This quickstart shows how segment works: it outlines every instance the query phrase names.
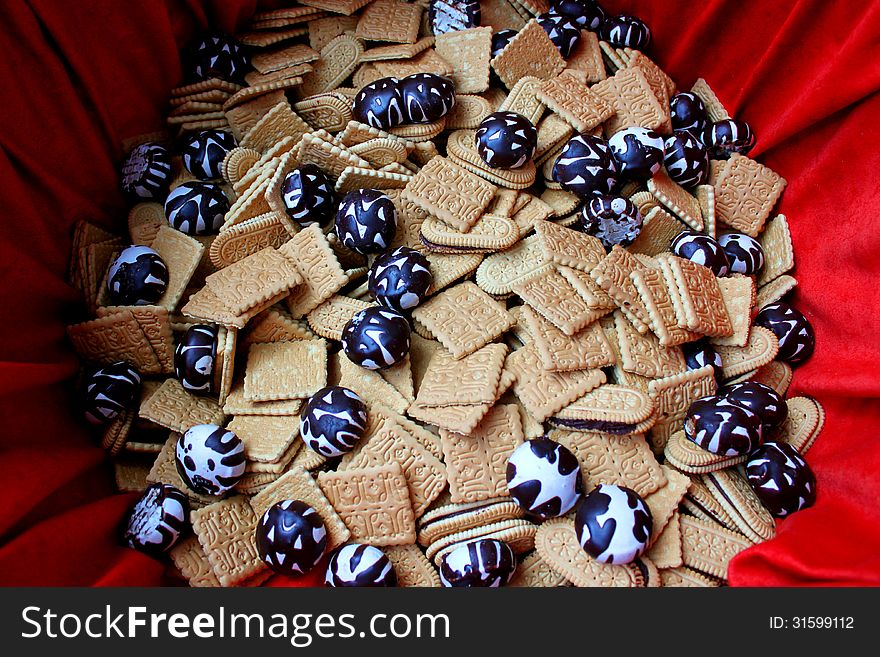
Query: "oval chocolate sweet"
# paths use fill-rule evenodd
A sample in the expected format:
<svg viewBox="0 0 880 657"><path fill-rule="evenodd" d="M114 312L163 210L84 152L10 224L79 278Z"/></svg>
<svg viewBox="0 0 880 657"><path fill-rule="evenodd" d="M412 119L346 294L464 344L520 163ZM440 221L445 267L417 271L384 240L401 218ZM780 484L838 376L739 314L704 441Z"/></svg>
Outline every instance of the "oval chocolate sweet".
<svg viewBox="0 0 880 657"><path fill-rule="evenodd" d="M367 408L363 399L352 390L341 386L330 386L317 391L303 406L300 416L300 433L303 441L309 448L326 457L335 457L351 451L364 434L367 424Z"/></svg>
<svg viewBox="0 0 880 657"><path fill-rule="evenodd" d="M124 249L109 267L107 279L107 288L113 305L123 306L140 305L152 305L159 301L165 292L169 281L169 273L166 264L156 251L146 246L135 245Z"/></svg>
<svg viewBox="0 0 880 657"><path fill-rule="evenodd" d="M497 169L517 169L533 158L537 144L537 132L535 126L525 117L515 112L503 111L490 114L483 119L475 134L477 151L481 158L489 167Z"/></svg>
<svg viewBox="0 0 880 657"><path fill-rule="evenodd" d="M506 474L508 490L512 498L528 513L544 519L562 516L572 509L581 498L583 483L579 464L577 459L566 447L546 437L542 437L521 443L508 458Z"/></svg>
<svg viewBox="0 0 880 657"><path fill-rule="evenodd" d="M634 203L628 199L618 196L596 195L586 202L581 213L581 225L584 232L598 238L609 251L614 245L629 246L638 236L642 227L642 217Z"/></svg>
<svg viewBox="0 0 880 657"><path fill-rule="evenodd" d="M236 433L213 424L201 424L190 427L178 440L175 453L177 469L185 483L195 492L205 495L220 495L228 491L235 485L245 472L246 462L243 443Z"/></svg>
<svg viewBox="0 0 880 657"><path fill-rule="evenodd" d="M200 181L190 181L181 184L170 192L165 202L164 209L169 223L172 227L186 234L196 236L214 234L222 227L230 207L228 198L219 185Z"/></svg>
<svg viewBox="0 0 880 657"><path fill-rule="evenodd" d="M392 587L397 585L397 576L391 561L378 547L355 543L349 543L339 548L330 558L325 578L325 585L329 587Z"/></svg>
<svg viewBox="0 0 880 657"><path fill-rule="evenodd" d="M259 556L273 572L291 576L297 576L310 572L324 556L328 540L325 524L316 510L305 502L294 500L283 500L271 506L260 519L255 530L255 541Z"/></svg>
<svg viewBox="0 0 880 657"><path fill-rule="evenodd" d="M373 306L365 309L355 314L344 327L341 338L344 354L354 363L366 369L374 370L387 368L401 361L409 353L411 328L405 317L393 309Z"/></svg>
<svg viewBox="0 0 880 657"><path fill-rule="evenodd" d="M174 356L175 376L187 392L198 395L210 395L215 393L215 374L217 351L218 331L216 327L208 325L194 325L187 330L176 346Z"/></svg>
<svg viewBox="0 0 880 657"><path fill-rule="evenodd" d="M811 324L802 313L787 303L779 302L765 306L760 311L753 322L757 325L765 327L773 332L779 343L779 351L776 358L791 365L797 365L803 363L811 357L815 349L815 335Z"/></svg>
<svg viewBox="0 0 880 657"><path fill-rule="evenodd" d="M567 142L552 169L553 180L560 184L562 188L582 198L587 198L595 194L611 194L617 186L619 181L618 166L607 141L602 138L589 135L576 135Z"/></svg>
<svg viewBox="0 0 880 657"><path fill-rule="evenodd" d="M746 464L746 473L748 482L762 503L773 516L781 518L813 505L816 498L816 479L812 470L799 453L788 443L771 441L764 444L751 454Z"/></svg>
<svg viewBox="0 0 880 657"><path fill-rule="evenodd" d="M584 497L575 515L575 529L580 546L598 562L612 564L629 564L646 551L653 527L653 520L650 510L642 497L630 488L612 484L600 484Z"/></svg>

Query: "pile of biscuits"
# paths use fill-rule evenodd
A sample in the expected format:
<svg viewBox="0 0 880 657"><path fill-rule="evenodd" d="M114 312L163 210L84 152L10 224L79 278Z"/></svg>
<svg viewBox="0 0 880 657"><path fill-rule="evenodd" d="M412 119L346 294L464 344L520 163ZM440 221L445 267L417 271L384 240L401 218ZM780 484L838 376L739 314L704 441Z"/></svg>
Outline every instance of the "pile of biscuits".
<svg viewBox="0 0 880 657"><path fill-rule="evenodd" d="M601 234L585 226L592 203L555 169L573 138L604 140L634 127L671 139L675 123L676 83L646 54L645 25L629 17L601 17L593 0L420 0L303 0L293 7L257 13L242 34L205 36L187 53L194 81L170 91L169 132L128 141L122 188L135 199L124 236L80 221L74 235L70 280L82 291L90 318L67 328L70 340L85 364L82 380L91 421L102 426L101 444L113 457L120 491L144 492L125 536L135 547L165 554L191 586L257 586L275 571L294 575L329 561L327 581L331 585L697 586L722 585L733 556L775 533L775 520L752 485L750 454L714 448L700 438L694 403L749 381L783 399L799 357L775 322L755 322L759 311L789 312L782 299L796 284L788 218L773 212L786 180L746 155L740 134L721 141L697 186L682 187L668 160L644 177L620 178L614 190L627 238L609 244L608 206L595 211ZM418 305L406 311L404 354L379 369L361 365L341 343L352 318L380 305L373 281L377 256L403 246L421 256L432 276ZM368 84L425 73L452 80L455 104L439 120L382 127L354 119L353 101ZM396 230L381 253L348 248L332 222L341 198L368 188L394 204ZM650 520L629 558L590 545L589 493L632 494ZM481 153L477 130L498 111L524 116L537 132L532 155L517 168L492 168ZM764 421L761 440L806 452L822 428L824 411L812 398L784 399L780 422ZM761 255L761 265L736 269L734 251L722 276L694 245L732 233L748 236ZM684 96L704 109L708 127L732 118L702 78ZM292 513L308 547L284 554L261 528L282 526ZM315 435L324 412L353 436L332 451ZM315 203L296 215L290 180L295 175ZM313 409L341 389L354 393L340 403L348 415ZM462 576L462 561L484 571L478 581ZM541 475L540 459L560 465L548 480ZM535 479L518 483L525 467L535 467Z"/></svg>

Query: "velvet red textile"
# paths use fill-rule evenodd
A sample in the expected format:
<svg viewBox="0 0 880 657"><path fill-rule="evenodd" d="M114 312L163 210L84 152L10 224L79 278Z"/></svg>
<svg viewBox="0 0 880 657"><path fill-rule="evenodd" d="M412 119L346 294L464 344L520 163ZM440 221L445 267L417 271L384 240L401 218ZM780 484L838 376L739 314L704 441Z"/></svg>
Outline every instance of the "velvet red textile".
<svg viewBox="0 0 880 657"><path fill-rule="evenodd" d="M82 313L76 292L64 282L72 224L80 217L122 233L127 208L116 188L122 138L162 128L168 91L180 81L178 49L198 27L208 24L233 32L253 12L258 0L115 1L8 0L0 4L0 89L0 176L4 213L0 237L0 422L4 500L0 507L0 583L8 585L155 585L169 583L163 564L122 547L115 540L118 522L135 496L113 494L112 468L83 425L73 417L66 392L77 366L62 329ZM604 0L608 10L637 14L653 29L651 54L686 90L698 76L705 77L731 112L751 124L759 137L753 155L789 180L780 208L791 221L799 286L792 299L815 326L818 343L814 359L797 370L791 394L811 393L825 405L828 423L808 458L818 478L817 505L779 524L777 538L740 554L729 570L733 585L880 585L880 405L880 339L880 273L875 220L880 208L875 182L880 160L880 5L872 2L691 0Z"/></svg>

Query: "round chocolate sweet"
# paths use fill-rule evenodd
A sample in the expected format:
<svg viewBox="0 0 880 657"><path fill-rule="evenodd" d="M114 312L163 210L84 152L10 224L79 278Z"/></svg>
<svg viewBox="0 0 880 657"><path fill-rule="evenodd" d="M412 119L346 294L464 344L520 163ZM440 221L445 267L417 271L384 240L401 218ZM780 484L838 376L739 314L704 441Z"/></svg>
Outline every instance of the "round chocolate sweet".
<svg viewBox="0 0 880 657"><path fill-rule="evenodd" d="M708 179L710 169L708 152L700 140L687 130L680 130L664 140L664 165L669 176L673 181L685 188L691 188L705 183Z"/></svg>
<svg viewBox="0 0 880 657"><path fill-rule="evenodd" d="M718 391L718 395L732 403L746 408L759 416L762 424L762 434L767 435L782 424L788 416L788 407L782 396L775 390L765 384L757 382L748 381L725 386Z"/></svg>
<svg viewBox="0 0 880 657"><path fill-rule="evenodd" d="M197 181L191 181L180 184L168 196L163 207L170 226L189 235L197 236L215 234L222 226L230 206L228 199L220 186L216 184Z"/></svg>
<svg viewBox="0 0 880 657"><path fill-rule="evenodd" d="M307 573L313 569L324 555L328 542L325 524L316 510L305 502L292 500L284 500L274 504L264 514L257 525L255 532L255 540L258 553L260 557L272 571L289 576L297 576Z"/></svg>
<svg viewBox="0 0 880 657"><path fill-rule="evenodd" d="M359 189L347 193L341 202L335 216L335 228L337 236L345 247L362 254L378 253L386 249L394 238L397 227L397 210L392 200L383 192L373 189Z"/></svg>
<svg viewBox="0 0 880 657"><path fill-rule="evenodd" d="M377 80L363 87L356 96L352 104L352 115L354 119L362 123L384 130L400 125L406 121L403 106L403 100L400 88L399 79L395 77L385 77Z"/></svg>
<svg viewBox="0 0 880 657"><path fill-rule="evenodd" d="M181 150L184 167L193 175L200 180L216 180L222 177L221 165L228 152L237 146L235 138L228 132L217 130L207 130L191 135Z"/></svg>
<svg viewBox="0 0 880 657"><path fill-rule="evenodd" d="M503 111L490 114L483 119L475 134L476 148L481 158L490 168L501 169L513 169L521 167L534 156L537 143L537 131L534 126L526 117L514 112Z"/></svg>
<svg viewBox="0 0 880 657"><path fill-rule="evenodd" d="M642 217L634 203L628 199L618 196L611 196L599 195L591 198L584 206L581 212L581 225L584 232L598 238L608 251L615 245L626 246L632 243L640 233L642 225Z"/></svg>
<svg viewBox="0 0 880 657"><path fill-rule="evenodd" d="M300 414L300 434L304 443L314 451L326 457L335 457L351 451L364 434L367 424L367 408L365 402L353 390L340 386L330 386L317 391L304 405Z"/></svg>
<svg viewBox="0 0 880 657"><path fill-rule="evenodd" d="M345 355L353 362L366 369L375 370L392 366L405 358L410 348L410 326L406 318L396 310L382 307L369 307L355 314L344 327L342 334L342 345Z"/></svg>
<svg viewBox="0 0 880 657"><path fill-rule="evenodd" d="M674 95L670 100L671 121L674 130L690 130L694 135L702 136L708 123L706 108L699 96L691 92L681 92Z"/></svg>
<svg viewBox="0 0 880 657"><path fill-rule="evenodd" d="M190 69L195 80L204 80L215 78L237 83L243 83L245 74L250 70L250 59L246 51L236 39L224 33L209 33L198 39L188 52L190 60Z"/></svg>
<svg viewBox="0 0 880 657"><path fill-rule="evenodd" d="M483 538L460 544L441 558L438 570L441 583L444 587L478 587L497 588L508 584L512 578L517 566L517 558L508 543L494 539Z"/></svg>
<svg viewBox="0 0 880 657"><path fill-rule="evenodd" d="M318 166L308 163L294 169L286 176L281 189L282 197L288 216L301 226L305 227L315 223L325 225L333 218L334 204L334 183Z"/></svg>
<svg viewBox="0 0 880 657"><path fill-rule="evenodd" d="M325 585L329 587L394 587L397 583L396 573L391 562L381 549L369 545L354 543L349 543L339 548L330 559L325 578Z"/></svg>
<svg viewBox="0 0 880 657"><path fill-rule="evenodd" d="M244 474L246 465L243 442L236 434L215 424L200 424L189 428L179 439L176 446L176 460L177 470L187 485L196 493L207 495L219 495L231 489Z"/></svg>
<svg viewBox="0 0 880 657"><path fill-rule="evenodd" d="M628 564L645 552L653 527L653 517L643 498L630 488L612 484L600 484L584 497L575 515L575 530L581 547L598 562L612 564Z"/></svg>
<svg viewBox="0 0 880 657"><path fill-rule="evenodd" d="M492 35L491 54L491 59L497 57L518 32L513 29L502 29Z"/></svg>
<svg viewBox="0 0 880 657"><path fill-rule="evenodd" d="M811 468L797 451L788 443L771 441L765 443L751 454L746 465L747 480L762 503L773 516L781 518L813 505L816 498L816 478Z"/></svg>
<svg viewBox="0 0 880 657"><path fill-rule="evenodd" d="M381 305L403 312L413 309L425 298L433 280L428 261L424 255L409 247L401 246L376 258L369 271L368 286L371 293Z"/></svg>
<svg viewBox="0 0 880 657"><path fill-rule="evenodd" d="M595 194L611 194L619 182L618 167L607 141L599 137L588 135L576 135L567 142L555 163L552 172L553 180L560 184L564 189L582 198L587 198Z"/></svg>
<svg viewBox="0 0 880 657"><path fill-rule="evenodd" d="M561 56L567 59L577 44L580 38L580 27L568 17L555 12L552 10L538 16L536 20L559 51Z"/></svg>
<svg viewBox="0 0 880 657"><path fill-rule="evenodd" d="M652 130L640 127L628 127L617 132L609 138L608 145L617 164L621 176L627 179L635 181L643 181L649 179L660 170L664 160L664 140L659 134Z"/></svg>
<svg viewBox="0 0 880 657"><path fill-rule="evenodd" d="M189 328L177 344L174 356L175 376L187 392L198 395L210 395L215 393L215 375L218 335L218 328L208 325L194 325Z"/></svg>
<svg viewBox="0 0 880 657"><path fill-rule="evenodd" d="M749 124L745 122L728 118L715 122L706 128L703 135L703 142L706 146L711 157L715 159L728 159L734 152L745 156L755 146L755 136Z"/></svg>
<svg viewBox="0 0 880 657"><path fill-rule="evenodd" d="M129 514L123 537L128 546L151 555L156 555L166 551L175 545L186 526L189 509L189 503L186 495L173 486L161 483L156 483L148 486Z"/></svg>
<svg viewBox="0 0 880 657"><path fill-rule="evenodd" d="M746 408L732 403L718 396L711 396L698 399L692 403L686 415L684 427L686 437L699 446L712 453L724 456L737 456L748 454L761 443L763 434L761 420L758 415Z"/></svg>
<svg viewBox="0 0 880 657"><path fill-rule="evenodd" d="M786 303L778 302L766 306L759 312L754 321L756 325L764 327L772 331L779 342L779 351L775 359L786 362L791 365L797 365L806 361L812 356L815 348L815 335L811 324L801 312Z"/></svg>
<svg viewBox="0 0 880 657"><path fill-rule="evenodd" d="M631 48L637 50L645 50L651 42L651 31L645 23L636 17L627 15L619 15L606 18L602 26L601 33L604 40L613 46L619 48Z"/></svg>
<svg viewBox="0 0 880 657"><path fill-rule="evenodd" d="M105 424L113 420L121 413L132 407L133 403L140 388L141 380L139 373L126 362L119 361L96 370L85 382L84 409L84 416L90 423L98 425Z"/></svg>
<svg viewBox="0 0 880 657"><path fill-rule="evenodd" d="M443 117L451 110L455 103L455 89L452 81L448 78L432 73L418 73L402 78L399 82L399 87L402 99L403 110L406 123L429 123L437 121Z"/></svg>
<svg viewBox="0 0 880 657"><path fill-rule="evenodd" d="M125 248L113 262L108 270L107 287L113 305L126 306L155 304L163 295L167 287L169 279L168 268L158 253L149 247L136 245Z"/></svg>
<svg viewBox="0 0 880 657"><path fill-rule="evenodd" d="M544 519L562 516L572 509L580 499L583 487L581 473L577 459L566 447L546 437L542 437L521 443L509 457L506 470L506 478L510 495L526 512Z"/></svg>
<svg viewBox="0 0 880 657"><path fill-rule="evenodd" d="M718 236L718 242L727 256L730 266L730 272L748 275L756 275L763 269L765 258L762 246L754 237L740 233L726 233Z"/></svg>
<svg viewBox="0 0 880 657"><path fill-rule="evenodd" d="M700 232L686 229L677 235L670 244L671 251L677 256L690 260L694 263L708 267L716 276L721 277L728 275L729 271L729 264L726 254L717 241L710 236Z"/></svg>
<svg viewBox="0 0 880 657"><path fill-rule="evenodd" d="M140 199L150 199L163 198L167 193L172 177L172 160L170 152L162 145L151 142L138 145L132 149L122 164L121 169L121 187L124 193L132 197Z"/></svg>
<svg viewBox="0 0 880 657"><path fill-rule="evenodd" d="M708 365L712 366L714 370L714 375L717 385L721 385L723 379L722 370L723 364L720 356L711 345L706 338L681 345L688 371L696 370Z"/></svg>
<svg viewBox="0 0 880 657"><path fill-rule="evenodd" d="M428 11L428 17L431 33L435 36L453 31L459 31L479 27L481 20L481 13L479 0L430 0Z"/></svg>
<svg viewBox="0 0 880 657"><path fill-rule="evenodd" d="M601 27L605 20L606 16L604 10L593 0L556 0L552 5L552 10L559 14L567 17L573 21L579 28L596 31Z"/></svg>

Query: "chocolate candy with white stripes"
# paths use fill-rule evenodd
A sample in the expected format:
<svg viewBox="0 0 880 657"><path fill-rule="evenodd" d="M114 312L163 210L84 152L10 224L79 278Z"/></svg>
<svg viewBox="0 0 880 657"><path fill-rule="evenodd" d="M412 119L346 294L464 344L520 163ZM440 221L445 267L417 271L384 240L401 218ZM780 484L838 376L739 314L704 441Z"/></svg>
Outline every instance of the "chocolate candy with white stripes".
<svg viewBox="0 0 880 657"><path fill-rule="evenodd" d="M672 180L681 186L688 189L705 183L708 179L710 170L708 152L702 142L687 130L680 130L664 140L664 165L669 176Z"/></svg>
<svg viewBox="0 0 880 657"><path fill-rule="evenodd" d="M642 497L630 488L613 484L600 484L585 496L577 511L575 518L575 529L580 546L598 562L610 564L628 564L645 552L653 527L653 520L650 510Z"/></svg>
<svg viewBox="0 0 880 657"><path fill-rule="evenodd" d="M620 15L606 18L602 26L601 32L603 39L613 46L619 48L631 48L635 50L645 50L651 42L651 31L645 23L636 17L628 15Z"/></svg>
<svg viewBox="0 0 880 657"><path fill-rule="evenodd" d="M175 376L187 392L197 395L211 395L215 393L215 383L218 329L210 325L194 325L187 330L176 346L174 356Z"/></svg>
<svg viewBox="0 0 880 657"><path fill-rule="evenodd" d="M282 186L282 197L288 216L304 228L316 222L323 226L332 219L334 210L334 183L320 168L313 164L307 163L293 169L286 177Z"/></svg>
<svg viewBox="0 0 880 657"><path fill-rule="evenodd" d="M595 194L611 194L619 183L618 166L607 141L600 137L588 135L576 135L567 142L555 163L552 172L553 180L560 184L565 190L585 199Z"/></svg>
<svg viewBox="0 0 880 657"><path fill-rule="evenodd" d="M688 439L709 452L723 456L739 456L747 454L760 445L763 437L761 418L751 410L733 403L719 396L710 396L695 400L691 405L686 415L684 426L685 434Z"/></svg>
<svg viewBox="0 0 880 657"><path fill-rule="evenodd" d="M188 49L184 56L189 60L189 70L193 79L197 81L216 78L244 85L245 74L251 69L250 60L247 52L237 40L224 33L214 32L202 36Z"/></svg>
<svg viewBox="0 0 880 657"><path fill-rule="evenodd" d="M788 408L782 396L772 388L759 382L748 381L724 386L717 394L730 402L746 408L759 416L761 420L763 434L767 435L782 424L788 416Z"/></svg>
<svg viewBox="0 0 880 657"><path fill-rule="evenodd" d="M169 281L169 274L167 266L157 252L146 246L135 245L124 249L113 262L108 270L107 287L112 305L122 306L139 305L152 305L159 301L165 292Z"/></svg>
<svg viewBox="0 0 880 657"><path fill-rule="evenodd" d="M455 90L453 82L449 78L431 73L416 73L399 80L399 88L402 100L402 107L405 123L431 123L437 121L443 117L451 110L455 103Z"/></svg>
<svg viewBox="0 0 880 657"><path fill-rule="evenodd" d="M494 539L482 538L461 544L442 556L438 569L441 583L444 587L478 587L497 588L508 584L516 570L517 560L513 551L507 543Z"/></svg>
<svg viewBox="0 0 880 657"><path fill-rule="evenodd" d="M559 51L562 58L568 58L580 39L580 30L579 26L566 16L557 13L552 10L538 16L536 20Z"/></svg>
<svg viewBox="0 0 880 657"><path fill-rule="evenodd" d="M182 149L182 158L184 166L192 175L201 180L216 180L222 177L221 165L229 151L237 146L235 139L229 132L218 130L206 130L190 136Z"/></svg>
<svg viewBox="0 0 880 657"><path fill-rule="evenodd" d="M480 26L481 14L479 0L430 0L428 11L428 19L431 32L435 36L449 32L464 30Z"/></svg>
<svg viewBox="0 0 880 657"><path fill-rule="evenodd" d="M243 442L235 433L214 424L200 424L189 428L179 439L176 446L176 464L178 472L184 481L194 492L205 495L220 495L231 489L244 474L246 465Z"/></svg>
<svg viewBox="0 0 880 657"><path fill-rule="evenodd" d="M705 106L701 98L692 92L680 92L672 97L670 101L670 111L672 124L674 131L689 130L695 135L702 136L708 123L708 119Z"/></svg>
<svg viewBox="0 0 880 657"><path fill-rule="evenodd" d="M399 79L395 77L386 77L375 81L363 87L356 96L352 104L352 114L354 119L362 123L384 130L403 124L406 120L403 107L403 100L400 88Z"/></svg>
<svg viewBox="0 0 880 657"><path fill-rule="evenodd" d="M381 307L370 307L356 313L344 327L341 340L344 353L353 362L366 369L375 370L390 367L404 359L409 352L411 331L409 323L403 315L393 309Z"/></svg>
<svg viewBox="0 0 880 657"><path fill-rule="evenodd" d="M356 543L349 543L339 548L330 558L325 578L325 585L329 587L394 587L397 583L397 577L392 563L382 550L373 546Z"/></svg>
<svg viewBox="0 0 880 657"><path fill-rule="evenodd" d="M572 509L581 498L583 485L580 468L576 457L564 446L544 436L524 442L515 449L507 460L506 478L510 495L527 513L543 519L562 516Z"/></svg>
<svg viewBox="0 0 880 657"><path fill-rule="evenodd" d="M84 416L92 424L100 425L108 423L114 419L121 413L132 407L141 385L141 379L139 373L126 362L119 361L96 370L86 381L84 400Z"/></svg>
<svg viewBox="0 0 880 657"><path fill-rule="evenodd" d="M764 444L751 454L746 465L747 480L761 502L773 516L782 518L814 504L816 497L816 478L810 467L794 447L787 443L770 441Z"/></svg>
<svg viewBox="0 0 880 657"><path fill-rule="evenodd" d="M163 146L156 143L150 142L139 145L132 149L122 164L121 169L121 187L124 193L138 200L147 199L161 199L166 195L172 178L172 164L170 152Z"/></svg>
<svg viewBox="0 0 880 657"><path fill-rule="evenodd" d="M186 527L189 510L189 503L185 494L173 486L162 483L155 483L148 486L129 514L123 536L124 541L132 548L154 556L166 551L175 545Z"/></svg>
<svg viewBox="0 0 880 657"><path fill-rule="evenodd" d="M369 271L368 286L371 293L381 305L403 312L410 310L418 305L425 298L433 280L428 261L424 255L409 247L401 246L376 258Z"/></svg>
<svg viewBox="0 0 880 657"><path fill-rule="evenodd" d="M670 244L671 251L676 255L708 268L718 277L728 276L730 267L726 254L717 241L710 236L700 232L686 229L677 235Z"/></svg>
<svg viewBox="0 0 880 657"><path fill-rule="evenodd" d="M779 342L779 351L776 358L791 365L797 365L803 363L811 357L815 348L815 335L811 324L801 312L786 303L780 302L764 306L753 321L756 325L764 327L772 331Z"/></svg>
<svg viewBox="0 0 880 657"><path fill-rule="evenodd" d="M341 202L335 216L335 228L337 236L345 247L362 254L378 253L386 249L393 239L397 228L397 210L392 200L384 193L375 189L358 189L347 193Z"/></svg>
<svg viewBox="0 0 880 657"><path fill-rule="evenodd" d="M644 181L650 178L661 169L664 158L664 140L659 134L652 130L636 126L625 128L617 132L609 138L608 145L617 165L621 177L634 181Z"/></svg>
<svg viewBox="0 0 880 657"><path fill-rule="evenodd" d="M551 10L570 19L580 28L595 31L599 30L604 22L606 17L604 10L593 0L556 0L552 5Z"/></svg>
<svg viewBox="0 0 880 657"><path fill-rule="evenodd" d="M163 209L171 227L186 234L195 236L208 235L218 232L222 226L230 206L228 198L218 184L196 181L190 181L181 184L169 193Z"/></svg>
<svg viewBox="0 0 880 657"><path fill-rule="evenodd" d="M305 502L294 500L282 500L269 508L258 522L255 532L255 543L260 557L272 571L289 576L298 576L310 572L323 557L327 546L327 533L325 525L317 511Z"/></svg>
<svg viewBox="0 0 880 657"><path fill-rule="evenodd" d="M765 258L762 246L754 237L740 233L726 233L718 236L718 242L727 256L730 266L730 272L748 275L756 275L763 269Z"/></svg>
<svg viewBox="0 0 880 657"><path fill-rule="evenodd" d="M706 128L703 135L703 142L707 148L711 157L715 159L728 159L734 152L745 156L755 146L755 136L749 124L743 121L728 118L715 122Z"/></svg>
<svg viewBox="0 0 880 657"><path fill-rule="evenodd" d="M638 236L641 231L642 223L642 217L634 203L628 199L618 196L597 195L592 197L584 206L581 212L581 226L584 232L598 238L608 251L615 245L626 246L632 243Z"/></svg>
<svg viewBox="0 0 880 657"><path fill-rule="evenodd" d="M716 352L706 338L692 342L683 344L682 349L688 371L696 370L710 364L713 367L716 383L719 387L723 381L722 370L723 364L720 355Z"/></svg>
<svg viewBox="0 0 880 657"><path fill-rule="evenodd" d="M365 402L353 390L340 386L330 386L317 391L304 405L300 414L300 432L303 442L314 451L326 457L335 457L351 451L364 434L367 424L367 408Z"/></svg>
<svg viewBox="0 0 880 657"><path fill-rule="evenodd" d="M502 29L492 35L491 58L496 58L518 32L512 29Z"/></svg>
<svg viewBox="0 0 880 657"><path fill-rule="evenodd" d="M490 114L483 119L475 134L476 148L481 158L491 169L517 169L533 158L537 144L537 130L527 118L515 112L502 111Z"/></svg>

